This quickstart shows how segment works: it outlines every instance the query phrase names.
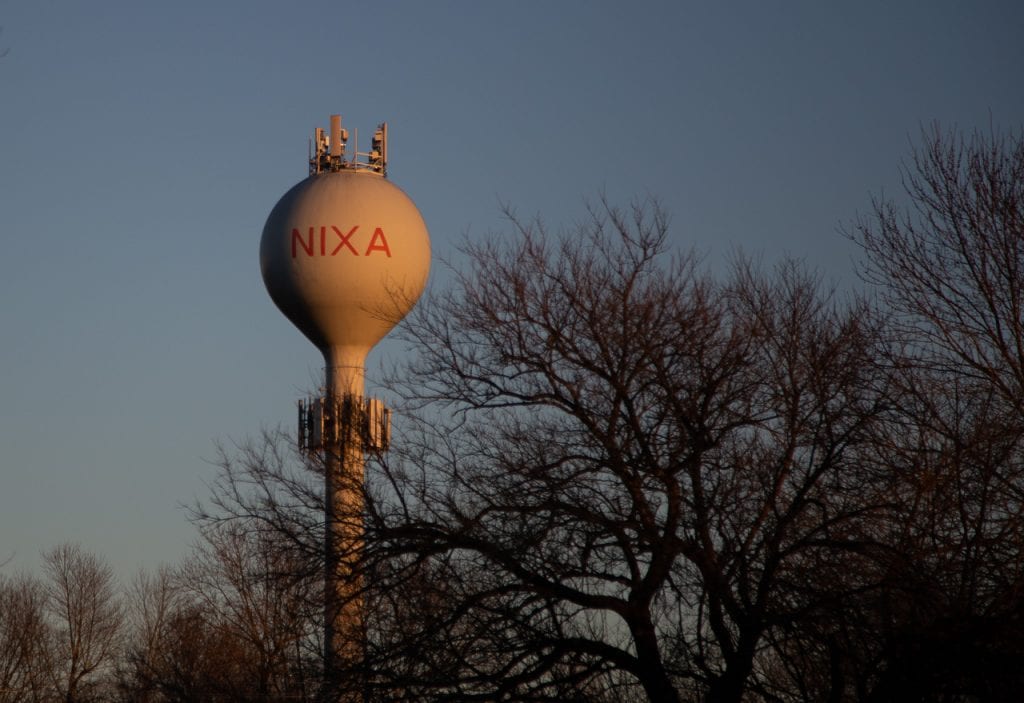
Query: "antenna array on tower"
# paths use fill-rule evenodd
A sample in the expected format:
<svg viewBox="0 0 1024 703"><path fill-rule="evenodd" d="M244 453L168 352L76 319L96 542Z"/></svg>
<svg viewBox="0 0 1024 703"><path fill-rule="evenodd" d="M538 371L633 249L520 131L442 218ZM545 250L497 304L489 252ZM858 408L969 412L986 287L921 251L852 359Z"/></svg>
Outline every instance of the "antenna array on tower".
<svg viewBox="0 0 1024 703"><path fill-rule="evenodd" d="M379 174L386 177L387 173L387 122L380 123L374 133L369 152L358 152L358 144L354 144L352 159L346 159L347 143L349 138L348 131L341 127L341 115L332 115L330 119L330 128L326 131L322 128L315 128L313 137L310 144L309 167L310 175L335 172L345 169L361 170Z"/></svg>
<svg viewBox="0 0 1024 703"><path fill-rule="evenodd" d="M390 443L391 412L380 399L348 396L339 399L328 397L312 397L298 402L298 445L301 452L309 454L321 451L336 444L344 434L339 429L346 426L355 427L363 450L374 451L386 451Z"/></svg>

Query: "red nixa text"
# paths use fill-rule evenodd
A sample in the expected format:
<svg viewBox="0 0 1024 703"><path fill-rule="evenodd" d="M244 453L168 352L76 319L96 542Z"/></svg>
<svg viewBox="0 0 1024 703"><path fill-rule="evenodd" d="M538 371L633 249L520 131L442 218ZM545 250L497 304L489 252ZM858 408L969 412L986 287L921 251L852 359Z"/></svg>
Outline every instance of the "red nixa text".
<svg viewBox="0 0 1024 703"><path fill-rule="evenodd" d="M382 229L376 226L364 249L360 244L360 238L356 232L361 228L357 225L346 231L333 226L308 227L308 233L305 238L298 228L293 228L291 235L291 253L293 258L297 258L302 251L308 256L336 256L345 251L354 256L369 256L376 252L381 252L390 259L391 253L387 239Z"/></svg>

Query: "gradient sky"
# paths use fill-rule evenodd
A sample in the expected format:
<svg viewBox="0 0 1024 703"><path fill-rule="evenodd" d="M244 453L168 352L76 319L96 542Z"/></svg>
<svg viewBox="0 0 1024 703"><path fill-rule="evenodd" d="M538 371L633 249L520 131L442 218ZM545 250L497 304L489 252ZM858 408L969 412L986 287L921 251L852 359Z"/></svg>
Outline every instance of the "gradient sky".
<svg viewBox="0 0 1024 703"><path fill-rule="evenodd" d="M559 228L570 226L600 192L623 205L635 197L657 196L672 215L674 245L696 247L717 267L737 247L772 260L786 254L803 258L840 285L854 285L854 248L836 229L869 207L871 193L899 193L899 166L922 125L1015 129L1024 125L1024 3L948 1L770 2L284 2L0 0L0 148L0 558L5 572L37 568L39 552L69 539L109 559L122 576L183 557L194 534L179 506L205 494L215 440L242 439L266 426L294 423L294 401L312 386L322 364L317 350L273 307L261 283L257 254L263 222L280 195L306 175L307 137L335 111L365 139L380 120L390 123L390 177L417 202L432 233L435 262L463 238L502 231L501 201ZM386 344L370 357L368 379L400 349Z"/></svg>

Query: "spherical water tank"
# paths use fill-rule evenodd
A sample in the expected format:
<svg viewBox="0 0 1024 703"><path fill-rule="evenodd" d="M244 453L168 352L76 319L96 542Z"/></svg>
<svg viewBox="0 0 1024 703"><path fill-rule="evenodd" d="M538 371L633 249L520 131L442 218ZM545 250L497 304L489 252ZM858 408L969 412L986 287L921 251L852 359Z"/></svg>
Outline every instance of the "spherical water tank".
<svg viewBox="0 0 1024 703"><path fill-rule="evenodd" d="M378 173L352 169L313 174L289 190L272 209L263 230L260 249L261 270L265 284L274 303L324 354L328 367L361 367L369 350L411 309L425 287L430 265L429 233L417 208L403 191Z"/></svg>

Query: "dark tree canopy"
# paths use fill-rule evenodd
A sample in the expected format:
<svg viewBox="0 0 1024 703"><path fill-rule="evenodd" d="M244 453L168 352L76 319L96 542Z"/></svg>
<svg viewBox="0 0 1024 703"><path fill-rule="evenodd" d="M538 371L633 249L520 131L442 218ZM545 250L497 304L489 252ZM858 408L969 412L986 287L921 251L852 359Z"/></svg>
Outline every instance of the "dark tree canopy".
<svg viewBox="0 0 1024 703"><path fill-rule="evenodd" d="M954 696L975 696L969 700L1014 700L1024 688L1020 662L1024 660L1024 519L1024 454L1024 170L1024 134L944 132L936 125L925 131L903 174L908 206L878 199L870 216L861 218L848 233L865 248L865 279L877 286L893 316L889 363L900 391L901 429L878 447L889 470L902 479L899 529L887 537L895 555L888 566L895 584L871 604L881 672L874 700L906 700L912 691L918 700L952 700Z"/></svg>
<svg viewBox="0 0 1024 703"><path fill-rule="evenodd" d="M725 283L706 276L693 255L668 252L668 220L653 202L623 212L604 204L579 229L557 238L535 223L518 223L513 240L467 246L468 265L452 288L428 301L405 329L420 353L400 388L419 422L380 468L389 490L373 496L367 558L390 589L412 580L437 590L429 620L404 624L399 638L452 642L405 671L408 698L564 700L568 690L589 700L617 700L628 694L651 701L676 701L706 694L713 700L739 700L745 690L769 690L758 668L769 650L768 634L790 628L861 584L833 578L821 592L807 588L810 575L852 569L873 540L864 523L885 508L884 476L862 461L874 426L885 414L884 394L873 372L880 330L866 305L838 303L799 264L784 264L768 275L741 261ZM380 670L389 670L389 653L409 651L382 641Z"/></svg>

